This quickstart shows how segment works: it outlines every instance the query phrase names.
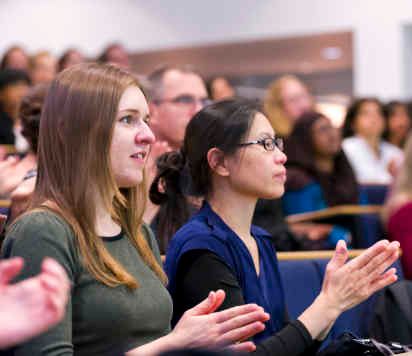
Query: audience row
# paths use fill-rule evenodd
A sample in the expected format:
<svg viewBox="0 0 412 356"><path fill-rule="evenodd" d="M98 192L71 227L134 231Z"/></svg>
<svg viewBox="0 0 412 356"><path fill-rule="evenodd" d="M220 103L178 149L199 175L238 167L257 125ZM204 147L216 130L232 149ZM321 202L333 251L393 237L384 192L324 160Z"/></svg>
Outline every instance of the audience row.
<svg viewBox="0 0 412 356"><path fill-rule="evenodd" d="M9 226L1 252L2 258L23 257L27 262L16 281L21 281L39 273L44 257L51 257L62 265L72 286L63 320L47 332L10 350L13 355L53 354L152 355L179 347L229 347L235 351L254 351L258 355L287 355L314 354L339 315L397 279L396 270L390 267L399 255L399 242L380 241L349 262L346 244L340 239L327 269L321 293L296 321L289 321L272 236L251 223L258 198L275 199L283 196L286 172L282 138L276 137L271 123L255 104L243 99L228 99L208 105L206 88L201 78L193 72L171 67L152 74L148 103L135 76L118 67L98 64L79 64L59 73L47 91L41 113L37 152L37 170L34 190L29 209ZM165 269L169 280L169 294L165 287L166 277L155 238L143 217L160 231L175 232L177 220L184 225L176 233L167 249ZM150 191L161 199L160 209L145 210L146 180L153 181ZM314 127L328 126L328 120L321 115L315 120ZM160 219L163 207L170 212ZM160 226L160 221L169 221L171 225ZM161 162L163 170L155 170Z"/></svg>

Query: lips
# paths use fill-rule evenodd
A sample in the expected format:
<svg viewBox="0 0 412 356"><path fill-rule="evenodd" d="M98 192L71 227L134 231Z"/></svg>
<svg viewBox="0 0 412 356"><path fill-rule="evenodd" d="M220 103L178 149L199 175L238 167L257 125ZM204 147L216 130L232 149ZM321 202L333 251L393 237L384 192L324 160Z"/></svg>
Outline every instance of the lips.
<svg viewBox="0 0 412 356"><path fill-rule="evenodd" d="M148 154L146 151L139 151L141 152L137 152L129 156L132 158L132 159L141 164L144 164L145 162L145 160Z"/></svg>
<svg viewBox="0 0 412 356"><path fill-rule="evenodd" d="M278 179L284 182L286 181L286 170L282 170L281 172L274 174L274 178L277 179Z"/></svg>

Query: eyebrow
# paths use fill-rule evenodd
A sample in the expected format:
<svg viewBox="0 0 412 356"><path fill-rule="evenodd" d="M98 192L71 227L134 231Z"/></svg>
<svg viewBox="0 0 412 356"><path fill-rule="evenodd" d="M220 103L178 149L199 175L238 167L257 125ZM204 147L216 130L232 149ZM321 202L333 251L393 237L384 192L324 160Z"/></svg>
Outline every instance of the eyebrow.
<svg viewBox="0 0 412 356"><path fill-rule="evenodd" d="M120 112L118 113L125 112L129 112L137 114L141 114L141 112L139 110L135 109L123 109L118 111Z"/></svg>

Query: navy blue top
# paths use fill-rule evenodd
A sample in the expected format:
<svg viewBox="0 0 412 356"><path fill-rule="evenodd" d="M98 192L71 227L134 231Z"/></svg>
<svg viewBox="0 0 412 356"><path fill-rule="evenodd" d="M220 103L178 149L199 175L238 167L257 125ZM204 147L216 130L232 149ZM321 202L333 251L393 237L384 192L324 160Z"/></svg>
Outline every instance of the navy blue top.
<svg viewBox="0 0 412 356"><path fill-rule="evenodd" d="M208 250L214 253L224 261L236 277L243 292L245 303L255 303L263 308L270 314L271 318L266 324L265 330L255 336L254 341L258 343L282 329L285 324L285 305L284 294L279 272L277 259L271 235L264 230L252 225L251 234L255 239L258 247L260 263L260 273L258 277L251 255L246 246L236 233L212 210L207 201L197 214L175 234L169 245L165 265L165 269L169 279L169 290L173 299L176 287L176 275L180 258L187 252L194 250Z"/></svg>

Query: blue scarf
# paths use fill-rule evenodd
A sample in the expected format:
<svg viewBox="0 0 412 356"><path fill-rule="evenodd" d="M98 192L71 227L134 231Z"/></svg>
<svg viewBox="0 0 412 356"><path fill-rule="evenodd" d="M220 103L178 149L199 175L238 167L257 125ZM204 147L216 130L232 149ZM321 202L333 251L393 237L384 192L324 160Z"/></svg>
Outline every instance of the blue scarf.
<svg viewBox="0 0 412 356"><path fill-rule="evenodd" d="M260 260L260 275L257 275L252 258L245 244L224 222L211 208L206 201L200 211L185 225L175 234L168 248L165 267L169 280L169 290L173 299L176 286L176 274L180 258L187 252L192 250L205 249L214 253L224 261L236 277L243 292L245 303L255 303L263 308L271 317L267 323L265 330L254 337L254 341L258 343L277 332L285 325L285 305L283 288L281 282L276 254L272 241L272 236L262 229L254 226L251 227L251 233L257 244Z"/></svg>

